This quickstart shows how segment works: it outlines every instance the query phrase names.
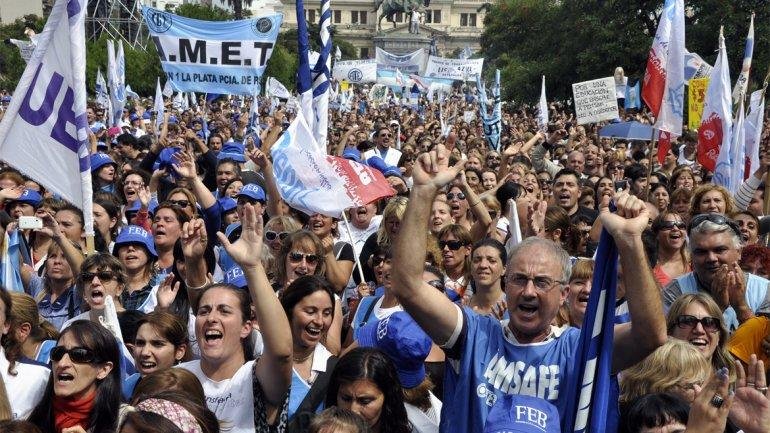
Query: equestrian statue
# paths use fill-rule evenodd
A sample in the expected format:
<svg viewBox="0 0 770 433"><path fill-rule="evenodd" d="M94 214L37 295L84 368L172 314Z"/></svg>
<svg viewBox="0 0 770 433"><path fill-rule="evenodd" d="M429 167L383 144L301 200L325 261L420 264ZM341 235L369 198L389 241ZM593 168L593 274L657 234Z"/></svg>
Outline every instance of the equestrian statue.
<svg viewBox="0 0 770 433"><path fill-rule="evenodd" d="M381 22L384 17L388 21L392 22L395 29L397 24L394 19L395 15L400 12L407 14L411 14L419 11L424 5L423 0L375 0L375 4L376 6L374 10L376 13L382 6L382 11L379 16L378 23L378 31L382 31Z"/></svg>

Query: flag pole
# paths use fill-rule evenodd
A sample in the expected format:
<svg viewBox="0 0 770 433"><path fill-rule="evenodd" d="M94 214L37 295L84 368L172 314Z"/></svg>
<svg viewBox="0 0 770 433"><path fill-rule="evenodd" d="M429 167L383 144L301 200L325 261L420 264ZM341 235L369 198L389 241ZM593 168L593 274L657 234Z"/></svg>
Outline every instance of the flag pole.
<svg viewBox="0 0 770 433"><path fill-rule="evenodd" d="M364 276L359 257L359 253L356 249L355 244L350 227L350 225L345 211L342 212L342 217L346 231L351 241L351 245L354 251L354 255L355 263L358 269L359 275L361 282L365 282L366 281Z"/></svg>
<svg viewBox="0 0 770 433"><path fill-rule="evenodd" d="M647 180L643 196L643 201L648 201L648 196L650 188L650 179L652 174L653 164L653 158L656 152L656 146L657 142L656 133L657 129L653 126L652 131L650 155L649 153L648 160L649 160L647 174ZM657 157L654 159L657 160Z"/></svg>

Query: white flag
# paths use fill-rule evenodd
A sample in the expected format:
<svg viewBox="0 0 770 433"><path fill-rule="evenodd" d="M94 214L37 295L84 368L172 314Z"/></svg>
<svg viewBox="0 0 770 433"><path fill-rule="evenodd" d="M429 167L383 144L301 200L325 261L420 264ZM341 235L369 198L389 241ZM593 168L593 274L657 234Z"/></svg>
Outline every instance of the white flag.
<svg viewBox="0 0 770 433"><path fill-rule="evenodd" d="M712 166L714 172L713 183L724 186L730 191L731 169L731 157L732 131L731 86L729 72L729 67L723 34L720 28L719 43L719 52L707 91L704 103L704 108L699 135L698 160L705 168L710 169L708 160L700 160L716 155L715 161Z"/></svg>
<svg viewBox="0 0 770 433"><path fill-rule="evenodd" d="M170 80L166 80L162 92L163 96L170 98L173 96L174 91Z"/></svg>
<svg viewBox="0 0 770 433"><path fill-rule="evenodd" d="M743 98L747 90L748 83L752 60L754 44L754 15L752 12L745 48L741 71L734 87L732 96L735 103L737 103L739 98Z"/></svg>
<svg viewBox="0 0 770 433"><path fill-rule="evenodd" d="M156 89L154 103L154 110L156 113L156 128L159 129L162 124L164 120L164 104L163 95L160 84L159 77L156 83Z"/></svg>
<svg viewBox="0 0 770 433"><path fill-rule="evenodd" d="M109 104L109 96L107 87L106 82L100 68L98 68L97 73L95 90L96 98L96 102L100 104L101 106L106 108Z"/></svg>
<svg viewBox="0 0 770 433"><path fill-rule="evenodd" d="M337 61L341 60L342 56L341 50L340 50L339 46L336 46L336 48L334 56L334 60Z"/></svg>
<svg viewBox="0 0 770 433"><path fill-rule="evenodd" d="M87 12L85 0L56 1L43 31L39 36L38 45L15 89L13 98L0 124L0 158L48 189L83 210L85 234L93 235L92 192L87 130L85 69L86 59L84 18Z"/></svg>
<svg viewBox="0 0 770 433"><path fill-rule="evenodd" d="M272 77L268 77L266 84L266 94L269 96L274 96L278 98L285 99L290 99L292 96L285 86L276 79Z"/></svg>
<svg viewBox="0 0 770 433"><path fill-rule="evenodd" d="M669 27L668 42L668 51L666 59L666 79L661 108L656 121L655 127L660 130L669 132L677 136L682 136L684 96L685 83L684 78L685 34L684 7L683 0L666 1L661 17L661 27L666 20Z"/></svg>
<svg viewBox="0 0 770 433"><path fill-rule="evenodd" d="M759 146L763 129L763 117L765 109L764 89L759 89L751 94L750 101L749 113L746 119L745 128L745 150L746 156L750 162L744 174L744 179L754 171L759 168L760 163Z"/></svg>
<svg viewBox="0 0 770 433"><path fill-rule="evenodd" d="M547 126L549 121L549 117L547 101L546 96L545 77L543 74L542 79L541 94L539 103L538 108L538 124L539 128L543 131L547 130Z"/></svg>

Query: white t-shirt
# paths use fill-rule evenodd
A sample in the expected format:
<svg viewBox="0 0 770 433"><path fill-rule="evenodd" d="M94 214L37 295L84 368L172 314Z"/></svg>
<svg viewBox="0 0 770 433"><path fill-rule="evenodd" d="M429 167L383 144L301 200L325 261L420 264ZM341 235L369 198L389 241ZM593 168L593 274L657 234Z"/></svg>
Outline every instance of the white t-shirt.
<svg viewBox="0 0 770 433"><path fill-rule="evenodd" d="M408 418L412 426L412 433L438 433L439 431L440 415L442 407L441 401L431 392L429 392L430 396L431 407L427 411L423 411L419 408L408 403L404 403Z"/></svg>
<svg viewBox="0 0 770 433"><path fill-rule="evenodd" d="M31 412L43 397L50 377L50 370L42 365L28 363L16 362L14 368L16 374L12 375L8 373L9 362L6 357L3 349L0 346L0 373L5 384L7 394L11 407L12 415L12 419L16 419L25 420Z"/></svg>
<svg viewBox="0 0 770 433"><path fill-rule="evenodd" d="M178 366L192 372L199 380L203 388L208 408L215 413L216 417L228 427L222 430L231 433L251 433L255 432L254 419L253 380L252 373L254 366L254 361L249 361L239 368L232 378L219 381L215 381L208 378L201 369L199 360L182 363Z"/></svg>

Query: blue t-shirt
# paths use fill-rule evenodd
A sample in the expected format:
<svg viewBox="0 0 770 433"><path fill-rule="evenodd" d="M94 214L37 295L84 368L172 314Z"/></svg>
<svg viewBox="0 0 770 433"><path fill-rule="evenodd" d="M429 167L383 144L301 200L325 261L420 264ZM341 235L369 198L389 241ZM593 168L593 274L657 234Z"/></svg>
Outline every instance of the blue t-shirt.
<svg viewBox="0 0 770 433"><path fill-rule="evenodd" d="M568 383L576 368L571 361L575 355L579 341L580 329L569 327L555 329L554 337L545 342L529 344L519 344L506 334L507 322L474 313L466 306L462 310L464 319L462 332L453 346L447 349L447 366L444 384L444 396L440 432L473 432L482 431L489 411L496 401L505 394L518 394L543 398L556 406L561 414L565 410L568 396L558 391Z"/></svg>
<svg viewBox="0 0 770 433"><path fill-rule="evenodd" d="M51 295L46 293L38 303L39 315L53 325L56 329L61 331L63 324L68 320L80 314L81 297L77 295L74 285L59 296L54 302L51 302ZM44 279L33 273L30 280L29 289L30 295L35 299L44 289Z"/></svg>

